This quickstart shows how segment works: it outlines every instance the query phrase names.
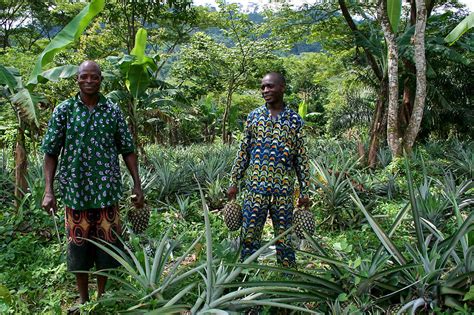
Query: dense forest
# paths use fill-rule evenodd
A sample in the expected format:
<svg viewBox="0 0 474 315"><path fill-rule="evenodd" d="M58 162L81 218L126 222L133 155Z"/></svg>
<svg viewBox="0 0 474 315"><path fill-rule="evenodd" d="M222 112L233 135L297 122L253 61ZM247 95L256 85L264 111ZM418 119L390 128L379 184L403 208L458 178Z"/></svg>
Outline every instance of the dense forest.
<svg viewBox="0 0 474 315"><path fill-rule="evenodd" d="M123 248L97 243L119 261L120 268L89 272L109 275L106 293L81 306L80 313L219 314L472 314L474 310L474 123L474 32L474 14L456 0L321 1L297 7L279 1L277 6L251 14L240 13L238 5L218 0L217 9L193 5L191 0L146 1L108 0L77 1L57 0L2 0L0 10L0 314L46 313L61 314L77 303L73 275L67 272L64 206L60 198L58 216L51 216L41 208L45 187L41 143L56 105L78 93L77 68L84 60L96 60L103 72L102 93L120 107L137 148L141 181L151 219L145 232L134 233L126 214L134 209L130 198L133 181L122 164L123 196L119 206L125 229L120 237ZM223 214L232 166L244 134L246 115L264 103L260 89L261 78L268 72L279 72L286 78L285 103L304 119L310 165L310 210L317 224L314 232L298 236L293 229L288 231L297 255L297 268L286 269L276 263L274 246L278 239L268 221L263 230L264 245L242 263L239 259L240 232L227 229ZM243 203L246 193L239 193L237 200Z"/></svg>

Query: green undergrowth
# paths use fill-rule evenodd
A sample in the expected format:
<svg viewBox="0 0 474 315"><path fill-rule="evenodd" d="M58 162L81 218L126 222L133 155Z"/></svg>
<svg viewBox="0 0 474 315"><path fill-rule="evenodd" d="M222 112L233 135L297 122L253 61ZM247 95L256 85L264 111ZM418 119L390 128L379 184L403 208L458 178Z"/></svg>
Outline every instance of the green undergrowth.
<svg viewBox="0 0 474 315"><path fill-rule="evenodd" d="M225 288L219 295L229 294L229 303L220 304L217 292L212 303L229 312L238 310L241 289L254 290L253 285L271 286L278 295L265 291L263 313L272 314L276 308L267 303L288 303L297 314L302 311L341 314L385 314L393 304L410 310L419 304L431 312L442 314L467 313L473 308L472 277L459 278L461 268L469 274L474 237L472 230L466 229L456 244L445 246L451 235L458 233L464 220L470 220L473 202L472 167L468 159L472 145L455 142L442 156L428 145L417 147L413 154L392 160L384 158L375 170L367 169L358 162L354 144L333 140L312 141L309 146L311 158L311 209L316 219L316 230L313 238L301 241L293 235L292 241L297 250L297 273L286 275L276 265L273 244L263 248L260 257L245 266L234 280L222 284ZM224 223L221 210L225 202L225 193L236 147L194 145L174 149L151 146L145 148L146 158L141 163L140 172L151 215L149 229L141 236L131 235L125 227L122 237L129 245L138 262L144 262L146 255L153 255L166 234L166 244L172 248L161 277L166 278L169 272L183 273L206 265L160 296L141 296L143 304L136 306L137 301L127 300L123 288L124 284L114 280L109 281L106 295L98 301L95 295L95 281L91 281L91 301L82 308L82 312L99 314L126 310L133 306L135 311L160 310L174 296L181 296L173 307L188 309L195 305L209 284L208 259L211 254L215 280L238 263L240 232L229 232ZM73 275L66 271L64 223L60 212L56 221L39 208L42 192L41 158L31 158L31 168L37 170L30 182L30 188L17 211L9 201L0 205L0 313L37 313L61 314L76 303L77 295ZM10 182L13 174L6 170L2 174L2 200L13 200ZM263 230L262 245L275 237L270 223ZM328 281L338 286L320 293L320 287L311 281ZM119 273L121 281L136 285L131 275ZM125 199L121 203L123 218L130 206ZM201 193L209 208L208 221L201 200ZM183 260L174 272L169 268L183 256ZM124 171L125 188L130 186L129 177ZM136 287L135 296L149 291ZM439 257L451 250L452 254L441 261ZM300 288L295 292L283 292L285 288ZM207 251L208 244L212 244L212 254ZM145 253L144 248L151 248L152 254ZM430 272L429 265L440 270ZM406 260L397 265L399 256ZM420 230L424 239L419 241Z"/></svg>

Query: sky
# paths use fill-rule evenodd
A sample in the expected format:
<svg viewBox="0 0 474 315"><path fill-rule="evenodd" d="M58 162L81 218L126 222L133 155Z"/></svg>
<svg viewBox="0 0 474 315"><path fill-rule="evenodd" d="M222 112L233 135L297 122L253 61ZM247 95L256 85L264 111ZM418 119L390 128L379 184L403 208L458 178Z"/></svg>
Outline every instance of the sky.
<svg viewBox="0 0 474 315"><path fill-rule="evenodd" d="M227 2L234 3L239 3L245 5L248 3L252 2L257 3L260 5L267 4L272 1L269 0L248 0L250 1L242 0L230 0ZM326 1L324 0L287 0L287 2L300 5L304 3L313 3L317 1ZM464 3L468 8L470 12L474 12L474 0L459 0L459 2ZM211 4L215 5L215 1L213 0L193 0L196 5L200 5Z"/></svg>

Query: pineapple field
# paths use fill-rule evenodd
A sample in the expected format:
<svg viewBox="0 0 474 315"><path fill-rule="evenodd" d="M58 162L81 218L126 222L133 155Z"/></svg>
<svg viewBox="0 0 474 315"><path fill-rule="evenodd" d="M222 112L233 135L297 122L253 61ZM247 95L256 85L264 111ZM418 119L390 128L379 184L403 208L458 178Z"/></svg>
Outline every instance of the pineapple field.
<svg viewBox="0 0 474 315"><path fill-rule="evenodd" d="M297 1L220 1L209 0L129 1L3 0L0 7L0 314L413 314L474 314L474 107L473 103L474 18L472 0ZM258 176L270 205L280 204L266 220L258 247L259 226L247 234L250 203L259 204L245 188L248 178ZM84 272L70 272L71 238L118 263L118 267ZM263 164L260 175L231 173L235 164L245 169L249 163L244 155L253 140L252 126L258 116L269 121L256 132L269 151L254 159L280 161L284 167ZM70 173L56 172L58 154L68 162L81 160ZM83 230L95 224L97 238L83 240ZM83 112L65 124L67 108ZM93 124L89 118L106 106L111 106ZM58 194L64 184L72 183L69 194ZM91 180L77 183L77 171ZM88 207L101 205L100 211L80 212ZM104 159L124 153L119 162ZM271 223L281 221L275 233ZM289 243L296 252L296 266ZM95 161L97 172L87 163ZM136 177L136 158L140 180Z"/></svg>
<svg viewBox="0 0 474 315"><path fill-rule="evenodd" d="M472 258L474 187L473 183L474 159L473 143L455 141L445 142L432 141L416 147L412 154L396 159L380 159L376 169L368 168L359 163L356 143L346 140L312 138L308 144L311 160L311 193L312 205L309 210L315 222L314 234L307 230L291 231L293 244L297 250L297 269L286 269L275 264L274 239L270 222L264 228L265 245L243 263L239 263L239 232L229 230L225 223L225 192L232 163L237 149L235 145L198 145L170 148L153 145L145 147L140 169L147 205L151 212L148 228L142 233L136 234L126 214L133 209L127 197L121 204L121 214L128 227L121 237L125 245L122 249L102 244L97 245L114 254L122 266L116 270L104 271L111 279L106 295L99 300L93 299L82 307L82 311L100 314L104 312L213 313L218 310L236 314L261 305L261 312L269 314L285 309L294 313L357 314L396 314L397 310L433 313L470 313L474 306L472 276L474 265ZM3 153L2 172L1 255L2 312L27 313L60 313L75 302L75 293L68 288L73 276L65 272L65 240L62 219L57 218L57 226L48 214L39 208L44 188L40 157L30 159L29 189L17 210L8 205L14 194L11 160ZM301 214L302 226L309 224L312 218ZM124 175L124 183L131 179Z"/></svg>

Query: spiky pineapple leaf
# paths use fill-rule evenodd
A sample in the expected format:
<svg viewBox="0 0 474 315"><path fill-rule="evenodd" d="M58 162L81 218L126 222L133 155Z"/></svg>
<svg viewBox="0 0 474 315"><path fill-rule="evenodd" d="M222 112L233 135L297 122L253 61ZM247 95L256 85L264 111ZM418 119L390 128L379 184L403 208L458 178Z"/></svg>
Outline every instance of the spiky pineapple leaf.
<svg viewBox="0 0 474 315"><path fill-rule="evenodd" d="M400 265L405 265L407 264L406 260L402 254L390 238L380 226L373 216L369 213L360 200L354 188L351 186L353 193L350 197L353 201L363 213L372 229L375 233L385 248Z"/></svg>
<svg viewBox="0 0 474 315"><path fill-rule="evenodd" d="M474 299L474 285L471 285L470 288L469 292L466 293L463 299L463 301L473 301Z"/></svg>

